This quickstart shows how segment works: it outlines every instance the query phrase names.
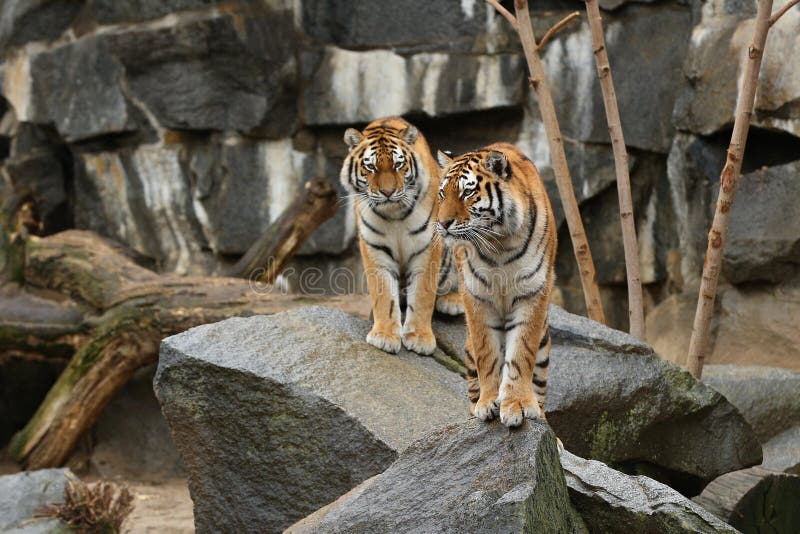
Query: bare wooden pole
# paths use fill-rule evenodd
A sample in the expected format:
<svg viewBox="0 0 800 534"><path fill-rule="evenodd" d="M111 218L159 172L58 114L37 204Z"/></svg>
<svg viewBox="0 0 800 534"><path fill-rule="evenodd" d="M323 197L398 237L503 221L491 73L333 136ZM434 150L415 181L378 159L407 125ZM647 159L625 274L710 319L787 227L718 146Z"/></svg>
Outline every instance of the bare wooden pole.
<svg viewBox="0 0 800 534"><path fill-rule="evenodd" d="M540 48L537 44L533 31L527 0L515 0L516 18L506 12L500 11L518 31L531 75L530 82L535 92L547 135L552 165L579 269L588 315L591 319L604 324L605 319L596 278L594 265L575 196L567 163L560 130L551 94L540 55ZM570 15L566 20L558 23L547 33L551 35L574 17ZM490 4L497 7L497 2L486 0Z"/></svg>
<svg viewBox="0 0 800 534"><path fill-rule="evenodd" d="M735 197L741 172L741 166L754 105L759 73L769 29L788 8L784 7L776 13L776 17L770 17L773 0L759 0L753 38L747 52L745 72L738 100L733 130L725 164L720 177L720 188L714 217L709 234L707 249L687 362L688 371L696 378L701 378L704 361L709 348L710 326L713 313L718 281L731 210ZM793 0L786 4L790 7L797 1Z"/></svg>
<svg viewBox="0 0 800 534"><path fill-rule="evenodd" d="M627 152L623 134L616 95L606 47L598 0L586 0L586 7L592 39L592 43L598 75L602 90L607 121L614 154L624 251L627 277L628 293L629 333L640 339L645 340L645 328L642 289L639 260L639 254L632 200Z"/></svg>

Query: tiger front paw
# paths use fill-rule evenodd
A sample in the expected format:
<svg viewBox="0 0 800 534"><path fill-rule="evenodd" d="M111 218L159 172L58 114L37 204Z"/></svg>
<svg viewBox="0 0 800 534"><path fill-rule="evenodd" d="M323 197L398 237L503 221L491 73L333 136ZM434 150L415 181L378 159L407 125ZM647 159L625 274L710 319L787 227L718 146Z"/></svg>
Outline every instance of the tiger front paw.
<svg viewBox="0 0 800 534"><path fill-rule="evenodd" d="M432 330L424 332L415 332L417 331L404 332L402 339L402 343L405 348L416 353L423 355L431 355L434 351L436 347L436 340Z"/></svg>
<svg viewBox="0 0 800 534"><path fill-rule="evenodd" d="M367 343L388 353L395 354L399 352L401 345L401 337L397 334L378 331L373 328L369 333L366 338Z"/></svg>
<svg viewBox="0 0 800 534"><path fill-rule="evenodd" d="M520 425L524 419L538 419L545 420L545 416L538 403L535 399L528 401L513 399L503 400L500 409L500 418L502 423L509 427L515 427Z"/></svg>
<svg viewBox="0 0 800 534"><path fill-rule="evenodd" d="M495 398L489 401L484 401L480 398L474 408L474 416L483 421L488 421L494 419L498 414L500 409L498 400Z"/></svg>

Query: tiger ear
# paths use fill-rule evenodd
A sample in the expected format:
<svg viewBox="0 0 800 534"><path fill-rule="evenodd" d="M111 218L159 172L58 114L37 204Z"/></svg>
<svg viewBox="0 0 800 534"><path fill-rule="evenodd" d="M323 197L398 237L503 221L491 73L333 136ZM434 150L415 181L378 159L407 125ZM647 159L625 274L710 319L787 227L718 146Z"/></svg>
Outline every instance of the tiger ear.
<svg viewBox="0 0 800 534"><path fill-rule="evenodd" d="M361 142L363 138L363 134L354 128L348 128L344 134L344 141L348 148L352 149L356 146Z"/></svg>
<svg viewBox="0 0 800 534"><path fill-rule="evenodd" d="M403 131L402 138L407 144L412 145L414 144L418 137L419 133L418 129L414 125L410 125Z"/></svg>
<svg viewBox="0 0 800 534"><path fill-rule="evenodd" d="M440 166L443 169L449 166L453 161L449 154L443 151L439 150L437 153L437 159Z"/></svg>
<svg viewBox="0 0 800 534"><path fill-rule="evenodd" d="M486 159L485 164L486 169L504 179L508 177L508 159L502 152L496 151L490 151Z"/></svg>

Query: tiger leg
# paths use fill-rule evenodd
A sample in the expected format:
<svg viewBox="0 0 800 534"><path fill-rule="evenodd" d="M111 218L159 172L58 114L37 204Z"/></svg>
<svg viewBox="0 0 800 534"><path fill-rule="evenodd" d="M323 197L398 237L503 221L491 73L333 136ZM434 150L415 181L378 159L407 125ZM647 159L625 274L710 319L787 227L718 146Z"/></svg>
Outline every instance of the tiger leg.
<svg viewBox="0 0 800 534"><path fill-rule="evenodd" d="M465 357L466 375L468 387L469 411L471 416L475 416L475 408L480 396L480 383L474 356L472 354L469 342L465 348Z"/></svg>
<svg viewBox="0 0 800 534"><path fill-rule="evenodd" d="M399 267L391 262L389 258L377 257L386 253L380 252L374 253L363 239L359 239L362 258L364 266L373 314L374 325L365 339L368 343L380 349L390 353L396 353L400 350L401 342L399 295Z"/></svg>
<svg viewBox="0 0 800 534"><path fill-rule="evenodd" d="M510 427L519 426L525 418L533 418L544 419L544 398L538 399L534 387L534 381L537 361L544 362L538 355L547 318L547 299L541 294L529 303L522 303L513 315L512 325L517 325L507 333L506 342L505 358L500 389L500 418L502 423ZM546 388L546 379L543 384Z"/></svg>
<svg viewBox="0 0 800 534"><path fill-rule="evenodd" d="M546 399L548 374L550 359L549 357L552 344L548 320L546 319L543 327L538 350L535 360L534 372L532 380L536 397L543 416L544 419Z"/></svg>
<svg viewBox="0 0 800 534"><path fill-rule="evenodd" d="M443 244L442 251L441 269L439 274L438 293L436 301L436 311L446 315L460 315L464 313L464 309L461 296L459 292L459 286L458 273L453 258L453 254L449 247Z"/></svg>
<svg viewBox="0 0 800 534"><path fill-rule="evenodd" d="M436 340L431 325L433 311L435 302L439 268L441 261L441 241L436 241L431 244L426 252L416 256L408 267L409 272L406 313L402 334L402 343L408 349L423 355L429 355L433 353L436 347Z"/></svg>
<svg viewBox="0 0 800 534"><path fill-rule="evenodd" d="M497 416L499 409L498 396L500 380L501 354L501 340L498 333L491 329L488 325L488 321L497 321L497 313L494 308L486 303L471 296L468 291L464 291L462 295L464 301L467 324L467 339L466 350L469 355L467 359L469 395L470 394L471 414L482 420L489 420ZM474 364L473 376L470 376L470 358ZM475 392L476 381L478 397L472 406Z"/></svg>

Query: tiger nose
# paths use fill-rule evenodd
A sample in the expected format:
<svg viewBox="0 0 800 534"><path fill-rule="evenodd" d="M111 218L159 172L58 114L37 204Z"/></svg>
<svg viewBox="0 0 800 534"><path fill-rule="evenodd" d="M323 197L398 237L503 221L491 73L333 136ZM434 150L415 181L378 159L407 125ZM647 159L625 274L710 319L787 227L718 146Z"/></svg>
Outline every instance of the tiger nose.
<svg viewBox="0 0 800 534"><path fill-rule="evenodd" d="M385 196L383 197L389 198L395 193L396 189L380 189L380 192Z"/></svg>
<svg viewBox="0 0 800 534"><path fill-rule="evenodd" d="M451 226L454 221L454 219L449 219L447 220L440 220L439 222L441 226L445 229L447 229Z"/></svg>

